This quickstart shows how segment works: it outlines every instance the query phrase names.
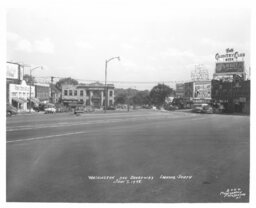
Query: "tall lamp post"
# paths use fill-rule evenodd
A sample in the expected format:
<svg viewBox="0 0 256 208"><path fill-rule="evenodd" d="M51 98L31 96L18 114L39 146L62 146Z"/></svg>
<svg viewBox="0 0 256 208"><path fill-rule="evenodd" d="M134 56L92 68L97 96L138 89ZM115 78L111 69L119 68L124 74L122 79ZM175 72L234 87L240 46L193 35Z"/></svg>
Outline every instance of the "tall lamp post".
<svg viewBox="0 0 256 208"><path fill-rule="evenodd" d="M32 80L32 71L38 68L44 69L43 68L42 66L36 66L38 67L31 68L30 71L30 87L29 100L29 111L31 114L31 86L32 82L31 84Z"/></svg>
<svg viewBox="0 0 256 208"><path fill-rule="evenodd" d="M107 68L108 62L113 61L111 60L118 59L120 62L120 57L119 56L117 57L113 57L105 61L105 107L104 111L106 114L107 106L107 98L108 100L107 91Z"/></svg>

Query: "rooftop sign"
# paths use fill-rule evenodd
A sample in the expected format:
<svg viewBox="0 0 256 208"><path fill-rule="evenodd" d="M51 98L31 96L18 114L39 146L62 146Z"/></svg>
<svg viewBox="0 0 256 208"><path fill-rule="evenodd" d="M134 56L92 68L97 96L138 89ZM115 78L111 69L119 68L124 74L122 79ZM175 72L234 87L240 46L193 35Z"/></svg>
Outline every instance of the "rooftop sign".
<svg viewBox="0 0 256 208"><path fill-rule="evenodd" d="M245 53L240 53L236 51L235 52L233 48L227 48L226 50L226 54L221 54L217 53L215 56L215 58L217 61L222 60L226 62L236 61L240 58L243 58L245 55Z"/></svg>

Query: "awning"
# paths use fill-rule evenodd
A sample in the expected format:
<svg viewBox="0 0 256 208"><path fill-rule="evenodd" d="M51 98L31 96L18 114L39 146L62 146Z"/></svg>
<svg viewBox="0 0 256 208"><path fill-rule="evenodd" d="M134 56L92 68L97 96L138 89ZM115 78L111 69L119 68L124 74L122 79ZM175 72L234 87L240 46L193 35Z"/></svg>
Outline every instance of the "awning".
<svg viewBox="0 0 256 208"><path fill-rule="evenodd" d="M26 102L26 101L20 98L14 97L13 96L12 100L18 103L21 103L22 104Z"/></svg>

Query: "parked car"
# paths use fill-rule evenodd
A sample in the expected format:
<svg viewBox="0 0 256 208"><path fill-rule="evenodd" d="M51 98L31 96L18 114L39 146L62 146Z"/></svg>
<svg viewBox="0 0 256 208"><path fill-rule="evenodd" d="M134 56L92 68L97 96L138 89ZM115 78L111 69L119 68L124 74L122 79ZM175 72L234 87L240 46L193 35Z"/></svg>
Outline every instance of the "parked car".
<svg viewBox="0 0 256 208"><path fill-rule="evenodd" d="M8 116L12 116L17 114L18 112L16 108L9 104L7 104L6 107L6 115Z"/></svg>
<svg viewBox="0 0 256 208"><path fill-rule="evenodd" d="M202 113L211 114L213 113L213 108L209 105L205 105L207 106L203 106Z"/></svg>
<svg viewBox="0 0 256 208"><path fill-rule="evenodd" d="M202 104L194 104L192 110L192 112L199 113L213 113L213 109L212 108L209 104L204 103Z"/></svg>
<svg viewBox="0 0 256 208"><path fill-rule="evenodd" d="M77 106L74 111L74 114L78 114L86 112L85 111L85 110L83 106Z"/></svg>
<svg viewBox="0 0 256 208"><path fill-rule="evenodd" d="M47 108L44 110L46 114L49 113L56 113L56 108L52 107L48 108Z"/></svg>

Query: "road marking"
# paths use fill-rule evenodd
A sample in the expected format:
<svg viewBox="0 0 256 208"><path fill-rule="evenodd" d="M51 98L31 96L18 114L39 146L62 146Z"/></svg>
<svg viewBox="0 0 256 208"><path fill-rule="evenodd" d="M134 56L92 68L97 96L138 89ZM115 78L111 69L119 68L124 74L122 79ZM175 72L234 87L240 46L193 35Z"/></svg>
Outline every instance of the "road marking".
<svg viewBox="0 0 256 208"><path fill-rule="evenodd" d="M76 132L61 134L53 135L38 137L24 139L14 140L7 141L7 143L11 143L23 141L30 141L43 139L55 137L67 136L69 135L84 134L88 132L84 131L79 131L81 132Z"/></svg>

